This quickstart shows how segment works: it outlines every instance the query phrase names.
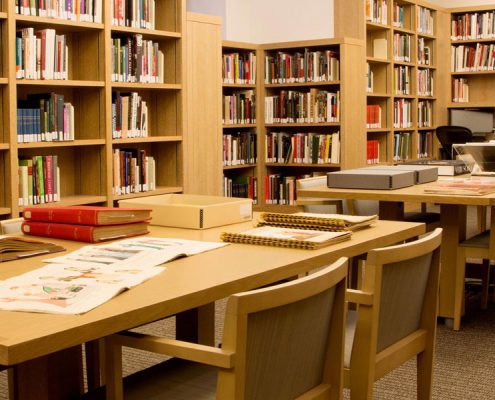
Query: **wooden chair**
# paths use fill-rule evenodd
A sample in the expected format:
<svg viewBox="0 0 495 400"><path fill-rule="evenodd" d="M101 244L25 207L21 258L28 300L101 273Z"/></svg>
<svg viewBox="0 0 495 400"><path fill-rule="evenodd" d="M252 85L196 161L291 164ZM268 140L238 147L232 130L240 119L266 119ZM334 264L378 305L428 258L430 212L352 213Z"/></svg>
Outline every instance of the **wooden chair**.
<svg viewBox="0 0 495 400"><path fill-rule="evenodd" d="M351 399L371 399L374 382L412 357L417 355L418 399L431 399L431 393L433 360L435 345L436 325L439 283L439 260L442 229L438 228L431 233L415 241L385 248L376 249L369 252L366 262L362 290L347 290L347 302L358 304L357 311L348 310L344 367L344 385L351 390Z"/></svg>
<svg viewBox="0 0 495 400"><path fill-rule="evenodd" d="M490 211L490 228L460 243L457 252L457 260L455 284L455 292L454 315L453 330L460 330L461 318L463 313L465 296L464 297L466 270L466 260L472 258L482 260L481 271L481 308L486 309L488 305L490 273L490 264L491 260L495 260L495 236L490 234L495 231L495 209L493 206ZM494 302L495 300L495 288L494 290Z"/></svg>
<svg viewBox="0 0 495 400"><path fill-rule="evenodd" d="M297 206L301 211L318 213L343 214L344 204L343 199L304 198L303 198L297 198L296 203ZM296 185L297 189L306 189L308 188L327 185L327 178L325 174L324 176L320 176L296 180Z"/></svg>
<svg viewBox="0 0 495 400"><path fill-rule="evenodd" d="M342 393L345 317L345 293L347 270L347 258L341 258L336 262L319 271L302 278L280 284L230 296L227 301L222 349L169 339L129 332L112 335L106 339L106 371L107 399L122 399L123 393L121 346L127 346L164 354L190 361L172 359L153 367L153 372L142 374L135 379L131 376L125 379L126 399L137 399L150 398L158 393L169 399L200 399L216 398L228 400L264 399L342 399ZM216 372L219 380L215 389Z"/></svg>

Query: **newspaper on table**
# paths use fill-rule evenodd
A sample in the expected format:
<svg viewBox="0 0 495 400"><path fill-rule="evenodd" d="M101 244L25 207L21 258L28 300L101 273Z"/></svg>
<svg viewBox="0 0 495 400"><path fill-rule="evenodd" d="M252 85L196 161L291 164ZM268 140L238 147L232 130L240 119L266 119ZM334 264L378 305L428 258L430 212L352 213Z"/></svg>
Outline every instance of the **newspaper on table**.
<svg viewBox="0 0 495 400"><path fill-rule="evenodd" d="M86 312L109 300L121 292L139 284L165 270L161 264L183 256L187 256L215 249L227 245L223 243L148 237L138 237L96 246L87 246L63 256L45 260L50 264L24 274L0 282L0 310L40 312L66 314L78 314Z"/></svg>

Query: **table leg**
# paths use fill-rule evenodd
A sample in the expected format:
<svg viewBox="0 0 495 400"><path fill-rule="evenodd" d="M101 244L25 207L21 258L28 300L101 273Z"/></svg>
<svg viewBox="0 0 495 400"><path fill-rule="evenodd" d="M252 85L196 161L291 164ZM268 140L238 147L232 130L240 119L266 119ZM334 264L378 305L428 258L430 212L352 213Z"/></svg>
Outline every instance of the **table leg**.
<svg viewBox="0 0 495 400"><path fill-rule="evenodd" d="M455 304L464 293L456 293L456 283L459 288L457 280L459 279L457 271L457 251L459 242L465 239L466 233L466 213L467 207L464 205L440 204L441 220L441 227L443 228L441 254L440 292L439 295L439 316L449 318L455 318Z"/></svg>
<svg viewBox="0 0 495 400"><path fill-rule="evenodd" d="M83 393L82 366L81 346L74 347L16 365L9 372L9 391L11 400L67 400L77 398Z"/></svg>
<svg viewBox="0 0 495 400"><path fill-rule="evenodd" d="M379 201L379 215L380 219L385 220L397 220L401 221L404 220L404 202L399 202Z"/></svg>
<svg viewBox="0 0 495 400"><path fill-rule="evenodd" d="M215 303L211 303L194 309L182 312L176 315L176 335L177 339L213 346L215 338Z"/></svg>

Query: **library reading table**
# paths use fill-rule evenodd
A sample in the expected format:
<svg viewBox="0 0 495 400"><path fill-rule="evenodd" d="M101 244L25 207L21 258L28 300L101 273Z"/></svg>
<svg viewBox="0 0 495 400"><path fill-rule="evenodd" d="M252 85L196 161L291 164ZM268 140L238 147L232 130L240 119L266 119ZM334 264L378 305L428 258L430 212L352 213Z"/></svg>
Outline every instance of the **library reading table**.
<svg viewBox="0 0 495 400"><path fill-rule="evenodd" d="M190 337L204 343L212 343L214 331L212 303L231 294L259 287L328 264L342 256L356 256L374 248L393 244L423 234L425 229L423 224L391 221L377 221L372 227L355 232L350 240L328 246L318 250L303 250L251 245L233 244L211 251L169 262L166 270L157 276L121 294L104 304L82 315L63 315L5 311L0 311L2 326L0 333L0 367L12 366L10 389L15 399L67 399L76 397L82 392L81 374L81 344L93 341L113 333L131 328L190 310L196 310L193 327L195 331ZM220 231L241 231L252 228L253 222L243 223L200 231L152 226L150 236L171 237L196 240L219 241ZM0 264L0 280L12 277L41 266L42 256ZM178 319L177 336L184 338L191 327L189 318ZM53 239L48 241L63 245L69 252L87 244Z"/></svg>
<svg viewBox="0 0 495 400"><path fill-rule="evenodd" d="M456 279L460 279L456 271L457 249L459 242L465 239L467 206L495 206L495 194L491 194L479 196L467 195L448 195L424 193L424 188L427 183L404 188L391 190L345 189L330 188L323 186L297 190L297 195L303 197L336 198L359 200L379 200L379 215L381 220L402 220L404 216L404 202L429 203L440 204L440 224L443 229L442 240L440 285L439 304L439 316L447 318L448 323L452 322L455 315L455 302L461 300L457 297L463 294L456 293L455 288Z"/></svg>

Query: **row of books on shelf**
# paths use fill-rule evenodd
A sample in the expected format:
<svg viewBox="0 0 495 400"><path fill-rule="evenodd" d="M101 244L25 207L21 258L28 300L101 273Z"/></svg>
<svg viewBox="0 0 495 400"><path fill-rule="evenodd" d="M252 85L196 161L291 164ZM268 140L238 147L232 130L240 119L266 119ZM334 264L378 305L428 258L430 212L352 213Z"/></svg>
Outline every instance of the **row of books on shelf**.
<svg viewBox="0 0 495 400"><path fill-rule="evenodd" d="M374 73L370 63L367 62L366 65L367 70L366 73L366 90L368 93L372 93L374 90Z"/></svg>
<svg viewBox="0 0 495 400"><path fill-rule="evenodd" d="M417 157L418 159L431 158L433 154L433 145L434 131L426 131L418 133L418 138Z"/></svg>
<svg viewBox="0 0 495 400"><path fill-rule="evenodd" d="M495 10L490 10L488 11L460 14L453 14L451 22L451 40L466 40L487 39L495 37Z"/></svg>
<svg viewBox="0 0 495 400"><path fill-rule="evenodd" d="M151 191L156 189L156 166L154 157L147 155L146 150L140 149L114 149L113 154L113 190L114 194L121 195L132 193Z"/></svg>
<svg viewBox="0 0 495 400"><path fill-rule="evenodd" d="M340 141L339 132L335 132L327 134L313 133L297 133L293 134L285 132L268 132L266 136L265 148L266 156L266 162L271 163L319 164L340 163Z"/></svg>
<svg viewBox="0 0 495 400"><path fill-rule="evenodd" d="M155 29L156 21L156 9L155 0L112 0L110 3L110 12L112 25L136 28L151 29Z"/></svg>
<svg viewBox="0 0 495 400"><path fill-rule="evenodd" d="M58 35L54 29L45 29L36 31L31 27L27 27L21 29L16 38L16 78L21 79L64 80L68 79L68 71L69 49L67 43L67 38L65 34Z"/></svg>
<svg viewBox="0 0 495 400"><path fill-rule="evenodd" d="M314 82L335 81L340 79L340 72L338 53L332 50L312 51L306 48L303 53L301 52L290 53L284 52L278 52L273 55L267 55L265 58L265 83L270 84Z"/></svg>
<svg viewBox="0 0 495 400"><path fill-rule="evenodd" d="M418 59L417 60L418 64L423 65L431 65L431 50L430 46L426 45L425 38L418 38L418 50L417 55Z"/></svg>
<svg viewBox="0 0 495 400"><path fill-rule="evenodd" d="M265 123L312 123L339 122L340 108L340 91L332 92L311 88L309 92L289 91L281 90L278 95L265 97Z"/></svg>
<svg viewBox="0 0 495 400"><path fill-rule="evenodd" d="M429 69L418 69L417 74L417 94L420 96L434 96L434 83L433 70Z"/></svg>
<svg viewBox="0 0 495 400"><path fill-rule="evenodd" d="M404 26L404 13L405 9L404 5L401 4L397 2L393 2L392 7L392 14L393 26L399 28L403 28Z"/></svg>
<svg viewBox="0 0 495 400"><path fill-rule="evenodd" d="M232 94L223 96L223 116L222 114L223 124L252 124L256 123L256 97L253 90L247 90L245 91L239 91Z"/></svg>
<svg viewBox="0 0 495 400"><path fill-rule="evenodd" d="M257 162L257 134L254 132L238 132L236 133L223 135L223 165L226 166L253 164Z"/></svg>
<svg viewBox="0 0 495 400"><path fill-rule="evenodd" d="M382 128L382 109L380 105L374 104L367 104L366 126L369 130L370 129Z"/></svg>
<svg viewBox="0 0 495 400"><path fill-rule="evenodd" d="M19 159L18 173L19 177L19 192L18 205L23 206L55 202L60 200L60 169L58 165L58 155L38 155L30 158Z"/></svg>
<svg viewBox="0 0 495 400"><path fill-rule="evenodd" d="M103 0L67 0L63 1L51 0L40 1L26 0L15 0L15 9L17 14L29 16L37 16L85 22L89 22L102 23L102 18Z"/></svg>
<svg viewBox="0 0 495 400"><path fill-rule="evenodd" d="M404 62L412 62L411 55L411 35L407 34L397 33L393 33L393 57L395 61Z"/></svg>
<svg viewBox="0 0 495 400"><path fill-rule="evenodd" d="M380 141L377 139L368 139L367 141L366 156L366 163L369 164L378 164L380 161Z"/></svg>
<svg viewBox="0 0 495 400"><path fill-rule="evenodd" d="M224 176L223 189L224 196L228 197L232 197L249 198L253 200L253 204L257 205L258 201L258 195L257 178L252 176L240 176L232 178Z"/></svg>
<svg viewBox="0 0 495 400"><path fill-rule="evenodd" d="M284 176L280 174L271 174L265 176L265 204L291 205L296 205L296 179L309 176Z"/></svg>
<svg viewBox="0 0 495 400"><path fill-rule="evenodd" d="M164 83L164 67L165 63L164 54L159 48L159 43L144 39L141 34L136 34L131 36L112 38L111 45L111 78L113 82Z"/></svg>
<svg viewBox="0 0 495 400"><path fill-rule="evenodd" d="M461 45L451 46L451 72L462 72L495 70L495 44L484 44L478 43L475 45Z"/></svg>
<svg viewBox="0 0 495 400"><path fill-rule="evenodd" d="M222 55L222 75L224 84L256 84L256 70L257 66L256 55L254 51L250 51L246 53L240 53L236 52L232 53L226 53Z"/></svg>
<svg viewBox="0 0 495 400"><path fill-rule="evenodd" d="M64 95L53 93L47 93L31 94L27 95L27 100L18 100L17 117L17 138L19 143L37 142L48 141L46 142L75 140L74 119L74 106L70 103L64 101Z"/></svg>
<svg viewBox="0 0 495 400"><path fill-rule="evenodd" d="M366 20L374 23L387 25L388 19L387 0L366 0L365 5L365 10Z"/></svg>
<svg viewBox="0 0 495 400"><path fill-rule="evenodd" d="M465 78L453 78L452 81L452 101L455 102L468 102L469 100L469 89L468 80Z"/></svg>
<svg viewBox="0 0 495 400"><path fill-rule="evenodd" d="M400 65L394 67L394 90L395 94L402 95L407 95L411 94L411 72L412 68L409 66L404 66Z"/></svg>
<svg viewBox="0 0 495 400"><path fill-rule="evenodd" d="M393 161L404 161L409 160L409 153L411 146L411 132L404 132L400 133L394 133Z"/></svg>
<svg viewBox="0 0 495 400"><path fill-rule="evenodd" d="M121 93L117 91L113 93L112 108L111 107L112 117L112 138L119 139L142 137L148 137L148 109L147 104L137 92L125 93Z"/></svg>
<svg viewBox="0 0 495 400"><path fill-rule="evenodd" d="M433 103L430 101L419 101L418 104L417 120L417 124L418 128L431 127L433 122Z"/></svg>
<svg viewBox="0 0 495 400"><path fill-rule="evenodd" d="M393 104L394 108L394 117L393 128L408 128L412 127L412 101L405 99L396 99Z"/></svg>
<svg viewBox="0 0 495 400"><path fill-rule="evenodd" d="M433 10L419 6L416 11L417 27L417 32L423 34L434 35L434 23Z"/></svg>

